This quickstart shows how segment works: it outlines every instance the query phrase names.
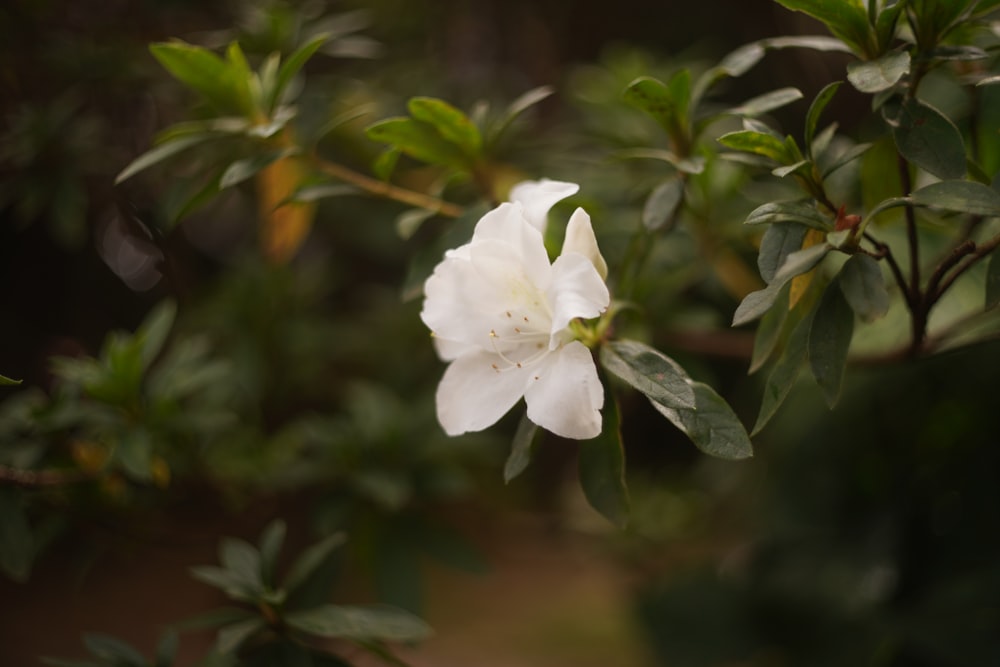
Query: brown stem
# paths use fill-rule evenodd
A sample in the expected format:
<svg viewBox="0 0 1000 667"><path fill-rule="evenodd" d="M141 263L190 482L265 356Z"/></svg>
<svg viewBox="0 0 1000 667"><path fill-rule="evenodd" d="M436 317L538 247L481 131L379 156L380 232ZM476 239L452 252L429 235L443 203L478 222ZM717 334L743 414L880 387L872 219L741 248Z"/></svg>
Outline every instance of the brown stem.
<svg viewBox="0 0 1000 667"><path fill-rule="evenodd" d="M960 246L956 250L938 269L932 279L933 289L928 289L928 305L936 303L961 275L980 260L987 256L1000 245L1000 233L984 243L977 245L971 240ZM944 276L952 266L956 268L945 278Z"/></svg>
<svg viewBox="0 0 1000 667"><path fill-rule="evenodd" d="M327 161L313 154L312 161L317 169L327 175L354 186L371 194L383 197L440 214L448 217L457 218L463 213L463 209L459 206L438 198L391 184L365 175L339 164Z"/></svg>

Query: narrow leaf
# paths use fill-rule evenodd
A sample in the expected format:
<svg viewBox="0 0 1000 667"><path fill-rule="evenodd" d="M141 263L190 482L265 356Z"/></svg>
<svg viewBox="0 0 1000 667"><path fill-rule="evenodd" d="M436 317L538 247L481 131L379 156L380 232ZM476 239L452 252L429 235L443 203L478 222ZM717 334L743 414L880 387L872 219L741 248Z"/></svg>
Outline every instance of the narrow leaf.
<svg viewBox="0 0 1000 667"><path fill-rule="evenodd" d="M220 653L226 654L236 652L240 646L258 632L266 627L265 621L259 617L255 617L226 626L220 629L216 638L215 649Z"/></svg>
<svg viewBox="0 0 1000 667"><path fill-rule="evenodd" d="M948 180L934 183L914 191L911 196L912 201L920 205L951 211L991 217L1000 217L1000 193L988 186L974 181L958 180Z"/></svg>
<svg viewBox="0 0 1000 667"><path fill-rule="evenodd" d="M810 202L793 201L791 202L772 202L766 203L753 210L743 223L750 225L790 222L828 232L832 227L830 220L817 211L815 205Z"/></svg>
<svg viewBox="0 0 1000 667"><path fill-rule="evenodd" d="M816 267L833 248L828 243L820 243L790 254L775 275L774 282L780 284L794 277L805 273Z"/></svg>
<svg viewBox="0 0 1000 667"><path fill-rule="evenodd" d="M362 641L378 641L411 642L423 640L431 635L432 631L426 623L412 614L403 610L386 606L359 607L355 606L337 606L328 604L306 610L292 612L286 615L285 620L290 627L308 634L322 637Z"/></svg>
<svg viewBox="0 0 1000 667"><path fill-rule="evenodd" d="M741 130L722 135L718 140L723 145L729 148L765 157L782 164L786 164L798 161L789 152L783 140L770 134L751 130Z"/></svg>
<svg viewBox="0 0 1000 667"><path fill-rule="evenodd" d="M803 98L802 92L795 87L786 87L757 96L729 110L732 115L753 116L760 115L781 107Z"/></svg>
<svg viewBox="0 0 1000 667"><path fill-rule="evenodd" d="M299 587L308 581L309 577L329 558L333 551L345 542L344 534L336 533L305 549L292 566L284 579L283 586L290 594Z"/></svg>
<svg viewBox="0 0 1000 667"><path fill-rule="evenodd" d="M531 461L531 450L534 439L538 431L537 425L530 421L525 413L522 418L515 433L511 447L511 451L504 468L504 480L507 485L525 470Z"/></svg>
<svg viewBox="0 0 1000 667"><path fill-rule="evenodd" d="M275 519L266 526L261 535L259 542L259 555L261 575L265 585L269 587L273 586L278 559L286 534L286 523L279 519Z"/></svg>
<svg viewBox="0 0 1000 667"><path fill-rule="evenodd" d="M284 92L293 79L299 72L305 64L330 37L330 34L322 33L312 38L297 49L282 63L278 71L272 98L269 102L272 108L279 103Z"/></svg>
<svg viewBox="0 0 1000 667"><path fill-rule="evenodd" d="M815 97L808 110L806 117L804 132L804 144L807 150L812 154L812 147L821 115L828 105L842 84L842 82L836 81L825 86Z"/></svg>
<svg viewBox="0 0 1000 667"><path fill-rule="evenodd" d="M844 296L838 280L834 280L826 289L814 315L809 333L808 349L809 361L813 375L823 392L828 405L832 408L839 398L846 361L854 327L854 313Z"/></svg>
<svg viewBox="0 0 1000 667"><path fill-rule="evenodd" d="M887 313L890 305L889 296L884 277L877 261L871 257L860 253L852 256L844 265L839 275L839 284L850 307L865 322L875 321Z"/></svg>
<svg viewBox="0 0 1000 667"><path fill-rule="evenodd" d="M243 114L250 112L250 101L245 97L246 80L240 78L239 68L205 48L175 40L170 42L152 44L149 49L156 59L177 79L195 91L213 106L223 112L235 112Z"/></svg>
<svg viewBox="0 0 1000 667"><path fill-rule="evenodd" d="M788 290L782 290L772 307L763 315L755 333L752 355L747 374L752 374L759 370L770 358L776 349L781 338L782 330L788 315Z"/></svg>
<svg viewBox="0 0 1000 667"><path fill-rule="evenodd" d="M271 152L234 161L224 171L219 181L219 188L224 189L234 186L251 178L267 167L288 154L288 150L279 152Z"/></svg>
<svg viewBox="0 0 1000 667"><path fill-rule="evenodd" d="M732 326L739 326L750 322L764 315L776 302L782 291L783 284L772 282L766 288L752 292L746 295L738 306L733 317Z"/></svg>
<svg viewBox="0 0 1000 667"><path fill-rule="evenodd" d="M621 340L608 343L602 346L600 352L600 361L604 368L650 398L664 405L681 408L693 408L695 404L695 395L690 385L690 379L687 374L676 362L657 350L640 342L629 340Z"/></svg>
<svg viewBox="0 0 1000 667"><path fill-rule="evenodd" d="M654 407L692 440L698 449L709 455L735 461L753 456L753 448L749 437L743 425L727 403L710 386L695 381L692 385L696 398L696 408L675 409L651 400Z"/></svg>
<svg viewBox="0 0 1000 667"><path fill-rule="evenodd" d="M759 433L770 420L787 397L795 383L807 354L809 333L812 317L811 313L794 326L782 352L767 378L763 392L762 402L751 436Z"/></svg>
<svg viewBox="0 0 1000 667"><path fill-rule="evenodd" d="M139 172L167 159L188 148L218 137L214 133L198 133L196 134L188 134L161 144L140 155L125 167L115 178L115 184L118 184Z"/></svg>
<svg viewBox="0 0 1000 667"><path fill-rule="evenodd" d="M83 640L84 644L93 656L112 664L133 667L144 667L146 663L144 656L132 646L114 637L101 634L83 634Z"/></svg>
<svg viewBox="0 0 1000 667"><path fill-rule="evenodd" d="M605 401L601 434L595 438L579 441L579 474L581 486L590 505L617 527L622 529L627 525L629 516L629 498L625 478L625 458L620 429L620 415L617 401L605 383Z"/></svg>
<svg viewBox="0 0 1000 667"><path fill-rule="evenodd" d="M674 218L675 213L683 200L684 192L684 180L675 174L664 181L653 190L645 202L642 214L642 222L646 229L653 231L660 229L669 224Z"/></svg>

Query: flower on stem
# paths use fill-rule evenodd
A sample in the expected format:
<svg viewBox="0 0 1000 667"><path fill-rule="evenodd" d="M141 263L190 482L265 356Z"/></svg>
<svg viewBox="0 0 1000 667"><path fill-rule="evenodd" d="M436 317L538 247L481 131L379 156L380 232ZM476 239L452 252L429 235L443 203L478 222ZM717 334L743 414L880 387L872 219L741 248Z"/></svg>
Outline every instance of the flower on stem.
<svg viewBox="0 0 1000 667"><path fill-rule="evenodd" d="M485 215L477 224L471 242L447 253L425 285L425 298L421 318L432 331L439 356L450 363L438 387L436 398L438 420L449 435L482 430L494 424L524 396L529 420L559 436L586 440L600 434L604 394L590 350L578 339L573 326L575 320L597 318L608 308L610 297L604 281L606 266L599 252L589 216L580 208L569 219L563 251L553 263L549 260L540 231L529 217L528 210L543 220L555 200L550 191L543 191L547 204L531 197L502 204Z"/></svg>

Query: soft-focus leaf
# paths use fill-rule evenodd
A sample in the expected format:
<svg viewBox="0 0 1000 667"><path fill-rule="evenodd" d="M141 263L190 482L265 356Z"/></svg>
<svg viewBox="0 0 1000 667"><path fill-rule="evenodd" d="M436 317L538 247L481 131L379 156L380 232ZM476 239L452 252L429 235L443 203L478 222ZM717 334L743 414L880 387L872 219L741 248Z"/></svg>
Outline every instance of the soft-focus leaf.
<svg viewBox="0 0 1000 667"><path fill-rule="evenodd" d="M176 656L179 643L178 633L172 629L167 629L157 644L155 652L155 656L154 667L171 667L174 663Z"/></svg>
<svg viewBox="0 0 1000 667"><path fill-rule="evenodd" d="M17 380L6 377L7 376L0 375L0 386L14 386L22 384L22 380Z"/></svg>
<svg viewBox="0 0 1000 667"><path fill-rule="evenodd" d="M857 0L775 0L790 10L803 12L824 23L833 34L848 44L858 55L871 55L870 50L875 46L869 38L871 31L866 10Z"/></svg>
<svg viewBox="0 0 1000 667"><path fill-rule="evenodd" d="M743 223L750 225L780 223L784 222L795 223L828 232L832 227L830 220L819 213L812 202L794 201L790 202L772 202L766 203L753 210Z"/></svg>
<svg viewBox="0 0 1000 667"><path fill-rule="evenodd" d="M532 444L538 431L537 425L530 421L525 414L522 418L515 433L511 446L511 451L504 468L504 481L508 484L525 470L530 463Z"/></svg>
<svg viewBox="0 0 1000 667"><path fill-rule="evenodd" d="M795 156L791 155L784 141L768 133L750 130L741 130L722 135L718 140L723 145L729 148L762 156L783 164L788 164L799 161Z"/></svg>
<svg viewBox="0 0 1000 667"><path fill-rule="evenodd" d="M263 589L261 559L260 554L257 549L244 540L236 538L223 538L220 542L219 551L220 563L228 570L257 591Z"/></svg>
<svg viewBox="0 0 1000 667"><path fill-rule="evenodd" d="M173 76L196 92L217 109L223 112L251 113L250 102L246 95L247 80L241 78L238 68L207 49L180 41L176 40L169 42L151 44L150 50L154 56Z"/></svg>
<svg viewBox="0 0 1000 667"><path fill-rule="evenodd" d="M153 454L153 441L148 431L142 427L135 427L125 431L119 436L115 450L115 455L128 475L137 480L145 482L152 480Z"/></svg>
<svg viewBox="0 0 1000 667"><path fill-rule="evenodd" d="M415 97L408 102L408 109L413 117L434 127L443 138L457 146L466 155L472 157L478 155L482 145L482 138L479 130L472 122L465 113L442 100L426 97Z"/></svg>
<svg viewBox="0 0 1000 667"><path fill-rule="evenodd" d="M375 606L367 607L324 605L310 609L288 613L285 618L286 623L292 628L308 634L322 637L361 641L373 641L413 642L425 639L432 634L432 630L423 620L404 610L386 606Z"/></svg>
<svg viewBox="0 0 1000 667"><path fill-rule="evenodd" d="M676 362L657 350L640 342L629 340L620 340L607 343L600 348L600 361L604 368L648 397L664 405L681 408L693 408L695 404L695 395L690 385L690 379L687 374Z"/></svg>
<svg viewBox="0 0 1000 667"><path fill-rule="evenodd" d="M872 148L873 144L869 143L864 143L860 144L856 144L838 155L829 164L825 165L821 174L824 179L840 168L849 164Z"/></svg>
<svg viewBox="0 0 1000 667"><path fill-rule="evenodd" d="M297 49L282 63L278 72L272 98L269 102L272 108L281 101L281 97L294 77L299 73L304 65L329 38L328 34L323 33L313 37Z"/></svg>
<svg viewBox="0 0 1000 667"><path fill-rule="evenodd" d="M889 294L884 277L877 261L871 257L860 253L854 255L844 264L839 275L840 286L848 303L856 314L865 322L872 322L885 315L889 308Z"/></svg>
<svg viewBox="0 0 1000 667"><path fill-rule="evenodd" d="M579 441L579 476L582 489L591 506L618 528L624 529L629 520L629 498L625 477L625 457L621 434L620 414L617 402L609 388L605 384L605 399L601 433L595 438Z"/></svg>
<svg viewBox="0 0 1000 667"><path fill-rule="evenodd" d="M215 645L216 650L221 653L231 653L237 651L242 644L248 640L254 635L266 627L265 621L261 618L255 617L226 626L220 629L218 633Z"/></svg>
<svg viewBox="0 0 1000 667"><path fill-rule="evenodd" d="M781 354L769 374L764 386L762 402L751 436L759 433L775 414L790 392L797 379L807 354L809 334L812 318L811 314L795 324Z"/></svg>
<svg viewBox="0 0 1000 667"><path fill-rule="evenodd" d="M823 392L827 402L832 409L839 397L849 348L854 328L854 312L848 303L840 286L836 279L828 285L813 317L809 333L808 350L809 362L813 375Z"/></svg>
<svg viewBox="0 0 1000 667"><path fill-rule="evenodd" d="M287 150L277 152L270 152L234 161L224 171L219 181L219 189L232 187L251 178L267 167L288 154Z"/></svg>
<svg viewBox="0 0 1000 667"><path fill-rule="evenodd" d="M457 167L465 165L465 157L456 145L444 139L431 125L411 118L391 118L373 124L366 129L367 136L374 141L393 145L404 153L429 164Z"/></svg>
<svg viewBox="0 0 1000 667"><path fill-rule="evenodd" d="M777 273L791 254L800 250L806 235L807 227L789 222L776 222L769 227L762 238L757 260L759 272L764 281L769 284L773 282Z"/></svg>
<svg viewBox="0 0 1000 667"><path fill-rule="evenodd" d="M710 386L693 381L692 385L696 398L696 406L692 408L677 408L669 407L651 399L653 406L691 439L698 449L709 455L724 459L735 460L744 459L753 456L753 449L749 436L744 427L729 405Z"/></svg>
<svg viewBox="0 0 1000 667"><path fill-rule="evenodd" d="M283 586L289 593L294 592L299 587L308 581L309 577L331 556L334 551L346 541L344 535L338 533L330 536L304 550L292 566L284 579Z"/></svg>
<svg viewBox="0 0 1000 667"><path fill-rule="evenodd" d="M176 316L176 304L169 300L161 303L148 315L143 323L136 332L135 336L141 347L140 355L143 369L148 368L152 362L161 352L174 323Z"/></svg>
<svg viewBox="0 0 1000 667"><path fill-rule="evenodd" d="M146 667L146 661L143 655L130 645L114 637L100 634L84 634L83 642L92 655L102 660L120 667Z"/></svg>
<svg viewBox="0 0 1000 667"><path fill-rule="evenodd" d="M874 60L856 61L848 64L847 69L849 82L859 91L872 94L890 89L908 73L910 68L910 57L909 52L905 51L890 52Z"/></svg>
<svg viewBox="0 0 1000 667"><path fill-rule="evenodd" d="M825 86L816 96L810 106L807 112L804 131L804 145L811 155L815 136L820 117L842 84L839 80Z"/></svg>
<svg viewBox="0 0 1000 667"><path fill-rule="evenodd" d="M987 310L992 309L1000 305L1000 258L1000 252L994 251L988 261L986 284L986 292L985 307Z"/></svg>
<svg viewBox="0 0 1000 667"><path fill-rule="evenodd" d="M395 227L398 235L405 240L410 239L426 221L436 215L435 211L423 208L415 208L400 213L395 222Z"/></svg>
<svg viewBox="0 0 1000 667"><path fill-rule="evenodd" d="M11 490L0 488L0 570L16 582L26 582L30 572L35 549L34 540L27 517L17 495Z"/></svg>
<svg viewBox="0 0 1000 667"><path fill-rule="evenodd" d="M783 178L794 173L802 171L811 164L808 160L804 159L795 163L773 169L772 174L779 178Z"/></svg>
<svg viewBox="0 0 1000 667"><path fill-rule="evenodd" d="M525 92L509 104L500 120L490 128L490 140L494 141L506 131L521 114L551 96L556 90L550 86L540 86Z"/></svg>
<svg viewBox="0 0 1000 667"><path fill-rule="evenodd" d="M196 134L188 134L181 137L164 142L137 157L118 174L115 179L115 184L121 183L135 174L169 158L186 149L218 137L211 133L198 133Z"/></svg>
<svg viewBox="0 0 1000 667"><path fill-rule="evenodd" d="M678 140L677 133L682 131L688 111L687 106L690 100L690 73L683 69L667 84L648 76L639 77L630 83L624 93L624 98L654 118L674 140ZM675 81L686 82L686 85L675 84Z"/></svg>
<svg viewBox="0 0 1000 667"><path fill-rule="evenodd" d="M772 306L762 317L754 336L754 344L748 374L753 374L763 366L771 357L781 339L781 334L788 315L788 290L782 290Z"/></svg>
<svg viewBox="0 0 1000 667"><path fill-rule="evenodd" d="M786 87L757 96L729 110L730 114L745 116L754 116L763 114L803 98L802 92L796 88Z"/></svg>
<svg viewBox="0 0 1000 667"><path fill-rule="evenodd" d="M652 191L645 203L642 214L643 225L650 231L658 230L666 225L672 220L683 199L684 193L684 180L678 176L674 175L665 180Z"/></svg>
<svg viewBox="0 0 1000 667"><path fill-rule="evenodd" d="M962 180L948 180L934 183L914 191L911 195L912 201L920 205L951 211L991 217L1000 217L1000 194L995 189L977 182Z"/></svg>
<svg viewBox="0 0 1000 667"><path fill-rule="evenodd" d="M883 106L883 113L892 128L893 136L898 150L907 160L941 179L960 179L966 174L966 153L961 133L951 121L938 110L916 99L908 98L903 103Z"/></svg>

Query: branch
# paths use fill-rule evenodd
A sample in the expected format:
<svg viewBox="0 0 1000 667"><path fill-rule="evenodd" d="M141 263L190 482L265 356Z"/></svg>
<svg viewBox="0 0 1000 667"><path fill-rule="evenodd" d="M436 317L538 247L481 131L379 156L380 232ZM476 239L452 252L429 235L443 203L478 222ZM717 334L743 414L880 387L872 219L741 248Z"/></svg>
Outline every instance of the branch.
<svg viewBox="0 0 1000 667"><path fill-rule="evenodd" d="M387 182L370 177L336 163L332 163L313 154L312 159L317 169L327 175L344 182L355 186L371 194L380 196L453 218L459 217L464 211L461 207L441 199L429 195L393 185Z"/></svg>
<svg viewBox="0 0 1000 667"><path fill-rule="evenodd" d="M936 277L938 272L942 275L937 279L941 281L934 291L928 290L928 300L931 305L939 300L961 275L980 260L987 256L1000 245L1000 233L984 243L977 245L971 240L959 246L953 254L943 262L935 273ZM943 279L944 274L954 265L954 270L947 278Z"/></svg>

